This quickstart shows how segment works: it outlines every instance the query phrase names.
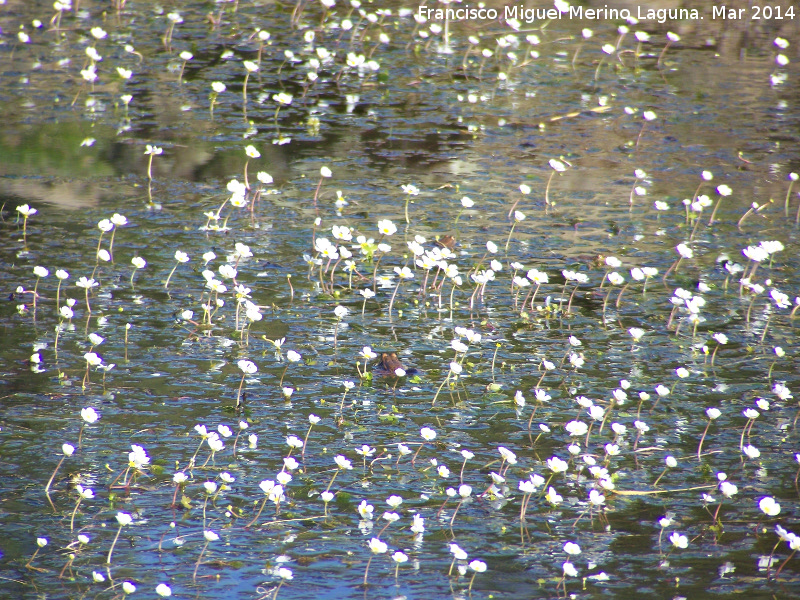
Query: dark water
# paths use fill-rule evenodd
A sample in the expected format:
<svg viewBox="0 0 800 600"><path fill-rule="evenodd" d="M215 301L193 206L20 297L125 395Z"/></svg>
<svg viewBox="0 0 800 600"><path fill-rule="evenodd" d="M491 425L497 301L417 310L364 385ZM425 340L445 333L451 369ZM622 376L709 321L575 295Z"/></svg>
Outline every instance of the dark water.
<svg viewBox="0 0 800 600"><path fill-rule="evenodd" d="M450 54L442 33L404 13L306 5L294 27L291 7L268 3L184 3L168 44L169 8L129 1L121 11L86 0L54 26L51 4L9 2L2 11L0 165L2 288L0 351L1 597L120 597L126 580L149 598L165 583L175 596L268 597L280 583L279 567L293 573L277 593L282 598L586 597L795 597L799 589L797 560L774 526L798 530L797 345L793 320L798 292L797 226L798 106L796 22L634 24L621 40L614 21L536 23L517 33L500 22L450 23ZM421 235L428 251L446 234L457 240L450 257L463 282L414 264L410 241ZM741 250L771 240L784 245L760 263L746 288L725 262L754 267ZM280 473L289 454L299 462L277 508L258 486ZM397 354L410 373L398 379L360 356L364 346ZM512 279L535 268L548 275L531 307ZM96 259L98 248L113 249L97 223L118 213L128 220L114 231L113 262ZM243 334L244 302L237 312L236 284L244 285L261 315ZM214 457L194 426L233 430ZM231 205L228 183L246 170L251 187L240 209ZM320 260L312 242L321 237L337 243L354 256ZM270 31L243 102L245 61L258 61L258 28ZM697 318L669 301L679 287L696 296ZM452 349L456 326L480 334L465 353ZM94 86L83 80L90 45L101 57ZM468 274L489 268L491 259L501 264L483 290ZM358 235L392 246L371 257L362 253ZM711 204L687 216L682 200L707 193ZM362 587L373 536L389 545L369 562L369 587ZM382 519L391 495L403 498L396 523ZM376 61L377 70L346 65L349 51ZM517 484L534 474L544 477L528 500ZM131 466L131 444L144 447L150 463ZM57 300L75 299L73 318L59 318ZM211 269L227 291L209 291L203 269ZM659 270L645 285L631 276L636 267ZM332 226L352 227L353 241L335 241ZM554 474L546 462L554 456L569 462L565 473ZM96 278L88 309L80 277ZM765 496L781 504L776 516L758 508ZM87 352L96 352L111 370L87 366ZM287 445L287 436L308 437L304 453ZM203 482L224 483L223 472L235 480L209 495ZM577 418L592 429L571 435L566 425ZM147 143L162 148L148 174ZM359 518L361 500L374 506L374 520ZM565 282L564 269L589 277L583 284ZM89 406L102 416L91 426L80 415ZM239 360L253 361L258 371L243 378ZM673 269L682 242L694 252ZM406 266L415 274L399 284L394 269ZM424 534L411 531L414 513L424 518ZM594 423L580 396L601 408ZM399 550L408 557L396 573L391 555ZM544 497L551 485L563 499L554 506ZM212 81L226 85L211 108ZM225 264L237 268L235 283L218 270ZM385 218L398 228L391 236L378 231ZM673 547L673 533L686 535L687 548ZM682 35L663 54L668 30ZM453 564L452 542L469 555ZM38 210L25 221L17 207L26 204ZM579 576L561 579L568 558ZM64 442L76 449L58 468ZM590 505L592 490L605 496L603 507ZM95 493L77 506L79 485ZM134 256L147 260L131 282ZM336 468L339 454L352 461L352 470ZM294 96L275 115L281 91ZM247 245L254 256L236 256L236 243ZM438 434L420 448L424 426ZM570 559L565 543L579 543L581 552ZM468 567L474 559L486 562L485 574ZM118 512L132 515L132 524L119 527ZM650 32L650 41L638 45L635 31ZM49 540L31 562L38 536ZM176 495L175 472L188 477ZM473 487L460 505L459 484ZM58 290L57 268L70 272ZM514 204L526 217L512 225ZM720 487L720 472L738 489ZM721 411L706 431L712 406ZM515 453L512 466L497 448ZM320 493L335 493L325 509ZM551 398L537 403L537 386ZM49 270L37 284L36 266ZM625 280L609 285L612 270ZM364 304L364 288L378 293Z"/></svg>

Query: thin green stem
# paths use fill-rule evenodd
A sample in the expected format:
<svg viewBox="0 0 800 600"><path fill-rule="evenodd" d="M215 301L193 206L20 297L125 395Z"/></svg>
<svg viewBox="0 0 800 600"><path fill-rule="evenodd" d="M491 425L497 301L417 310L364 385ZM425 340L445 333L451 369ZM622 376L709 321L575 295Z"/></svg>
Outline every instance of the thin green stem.
<svg viewBox="0 0 800 600"><path fill-rule="evenodd" d="M113 551L118 539L121 532L123 526L121 524L113 541L106 560L106 564L110 564Z"/></svg>
<svg viewBox="0 0 800 600"><path fill-rule="evenodd" d="M82 496L79 495L79 497L71 516L70 525L70 531L73 532L74 530L74 519L77 511L82 500Z"/></svg>
<svg viewBox="0 0 800 600"><path fill-rule="evenodd" d="M507 254L510 241L510 240L513 234L515 226L517 221L515 220L512 224L505 246L505 251Z"/></svg>

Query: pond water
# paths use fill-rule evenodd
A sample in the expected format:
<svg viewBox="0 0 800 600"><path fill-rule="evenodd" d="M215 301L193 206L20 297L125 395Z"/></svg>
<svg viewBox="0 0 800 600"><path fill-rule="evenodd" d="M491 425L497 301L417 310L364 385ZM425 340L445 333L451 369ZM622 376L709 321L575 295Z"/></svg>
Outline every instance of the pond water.
<svg viewBox="0 0 800 600"><path fill-rule="evenodd" d="M799 169L798 20L640 22L565 19L533 22L416 20L416 5L246 2L73 2L71 8L10 0L1 7L0 254L0 370L0 596L11 598L147 597L346 598L718 597L793 598L800 592L798 489L797 353Z"/></svg>

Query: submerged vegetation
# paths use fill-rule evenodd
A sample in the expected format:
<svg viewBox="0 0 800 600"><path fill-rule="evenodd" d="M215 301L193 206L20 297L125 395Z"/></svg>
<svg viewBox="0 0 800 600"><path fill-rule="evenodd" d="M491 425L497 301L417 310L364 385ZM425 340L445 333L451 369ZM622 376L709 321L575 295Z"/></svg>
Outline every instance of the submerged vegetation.
<svg viewBox="0 0 800 600"><path fill-rule="evenodd" d="M798 580L800 458L796 323L799 304L797 137L788 133L797 116L795 45L771 31L755 37L751 106L735 103L741 117L719 140L710 133L733 113L705 111L732 83L691 91L683 73L710 59L672 30L635 22L560 23L428 21L411 8L383 8L360 2L191 2L174 11L137 1L114 0L112 8L88 2L1 7L3 92L2 181L3 338L0 419L5 531L0 546L0 592L16 597L189 597L212 592L257 598L454 597L742 596L791 597ZM746 109L772 119L769 134L743 120Z"/></svg>

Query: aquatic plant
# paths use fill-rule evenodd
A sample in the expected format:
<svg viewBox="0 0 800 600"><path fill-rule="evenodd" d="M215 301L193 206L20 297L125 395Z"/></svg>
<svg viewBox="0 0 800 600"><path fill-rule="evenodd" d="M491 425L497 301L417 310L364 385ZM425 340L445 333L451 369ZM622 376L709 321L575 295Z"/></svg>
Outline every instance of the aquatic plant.
<svg viewBox="0 0 800 600"><path fill-rule="evenodd" d="M147 144L144 154L148 156L148 165L147 170L148 180L152 182L152 169L153 157L159 155L163 154L163 148L153 145Z"/></svg>
<svg viewBox="0 0 800 600"><path fill-rule="evenodd" d="M146 568L154 548L174 572L175 596L185 582L199 594L212 579L274 598L285 585L300 596L314 585L314 561L365 562L364 586L376 555L389 554L396 584L405 563L404 588L468 595L486 586L487 526L497 527L509 566L556 595L571 595L578 576L587 590L611 578L617 587L658 585L680 574L682 584L699 590L745 566L757 576L728 582L745 590L771 584L793 565L798 537L775 523L786 515L798 458L785 450L795 441L792 319L799 306L789 214L795 181L786 162L792 141L774 147L767 172L751 153L727 157L719 145L701 157L693 144L698 108L712 96L687 95L672 70L682 67L683 48L662 74L678 92L663 103L659 68L674 36L658 56L655 37L628 24L598 22L593 31L553 21L546 27L510 19L492 29L421 17L414 10L328 2L301 3L262 30L251 5L223 3L207 19L214 36L237 43L213 50L194 11L185 12L192 51L172 52L181 14L154 17L165 53L146 40L152 17L118 0L114 20L56 2L52 34L28 19L13 42L37 63L7 87L10 98L23 86L29 125L41 120L45 81L73 76L86 100L57 119L76 127L74 180L103 165L154 124L173 149L157 190L151 186L157 146L147 146L148 194L115 159L96 208L93 195L71 216L55 205L37 224L29 249L23 210L23 244L4 274L10 291L8 363L22 365L21 378L10 371L6 435L23 460L49 451L31 441L46 423L57 423L65 440L78 435L76 463L59 479L68 444L52 474L21 468L18 491L24 500L48 477L45 510L31 512L31 524L51 539L21 559L37 589L79 595L102 588L119 598L147 591L168 598L174 590ZM631 558L618 539L631 532L630 515L649 511L668 497L672 511L639 533L654 549L635 558L644 568L620 578L608 567ZM94 258L94 271L76 284L86 301L86 326L78 332L73 298L60 298L69 271ZM379 377L373 347L393 347L417 367ZM792 76L783 42L774 41L778 56L762 80L775 88ZM749 563L731 549L752 541L774 551ZM241 83L244 120L217 97ZM685 570L683 548L722 563ZM170 291L171 279L190 254L204 259ZM235 407L221 402L232 373L242 371ZM570 86L558 73L584 83L593 73L603 96ZM684 150L684 169L664 168L675 139ZM752 182L763 172L772 174L778 203ZM100 240L62 234L99 221ZM279 184L264 170L250 183L249 162L263 156ZM34 429L11 424L18 405L29 407ZM715 176L736 185L737 195L706 189ZM79 418L52 419L65 403L84 407ZM51 301L50 272L57 274L56 311L35 311ZM657 117L665 144L644 144ZM143 276L171 269L160 292ZM549 194L566 168L574 169L556 200ZM620 139L610 150L596 143L598 130ZM330 579L338 589L354 579L344 568ZM271 397L253 378L264 380L280 375ZM55 187L60 181L48 165L37 176ZM271 122L276 128L270 152L260 143ZM103 373L103 390L89 384L92 369ZM563 88L581 93L579 104L561 97ZM336 195L322 190L336 168ZM212 122L195 114L208 98ZM671 264L664 276L669 288L648 283ZM497 236L506 236L505 254L498 257ZM529 211L544 195L544 215ZM685 468L696 448L699 469ZM402 210L406 231L394 225Z"/></svg>

